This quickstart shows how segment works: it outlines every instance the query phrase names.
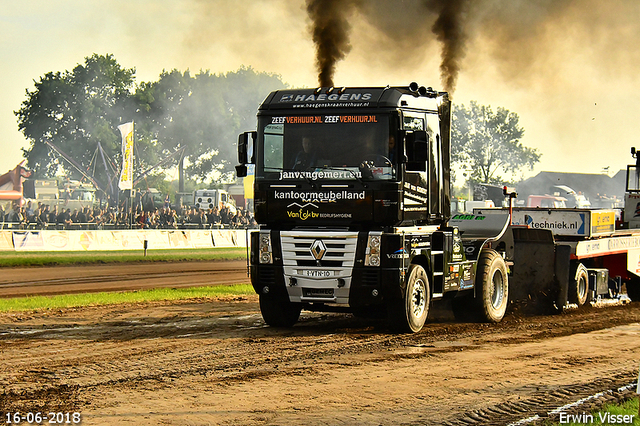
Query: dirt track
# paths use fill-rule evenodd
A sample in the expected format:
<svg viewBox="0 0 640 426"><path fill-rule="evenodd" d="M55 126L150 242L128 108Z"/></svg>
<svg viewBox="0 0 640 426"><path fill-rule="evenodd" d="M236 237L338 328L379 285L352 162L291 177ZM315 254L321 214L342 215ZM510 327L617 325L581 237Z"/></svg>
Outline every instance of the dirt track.
<svg viewBox="0 0 640 426"><path fill-rule="evenodd" d="M502 324L492 325L454 322L437 306L430 324L417 335L389 335L384 324L356 319L349 315L304 313L296 327L285 331L265 327L258 311L256 296L234 299L128 305L18 314L0 314L0 380L4 385L0 397L0 412L29 411L81 412L84 424L156 424L304 425L506 424L553 409L601 391L627 385L637 380L640 355L640 307L638 303L544 317L508 316Z"/></svg>
<svg viewBox="0 0 640 426"><path fill-rule="evenodd" d="M164 287L189 287L219 284L248 283L246 260L232 261L170 262L140 263L113 263L109 264L22 268L3 268L0 277L0 297L16 297L30 295L48 295L106 291L137 290Z"/></svg>

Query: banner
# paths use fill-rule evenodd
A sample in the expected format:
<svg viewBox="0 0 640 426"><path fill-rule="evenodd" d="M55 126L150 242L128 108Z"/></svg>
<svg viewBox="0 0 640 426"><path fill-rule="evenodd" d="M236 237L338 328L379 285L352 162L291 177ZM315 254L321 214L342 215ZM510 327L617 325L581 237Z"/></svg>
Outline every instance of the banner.
<svg viewBox="0 0 640 426"><path fill-rule="evenodd" d="M133 137L134 123L130 122L118 126L122 136L122 156L123 162L119 186L120 190L133 189L133 145L134 141Z"/></svg>
<svg viewBox="0 0 640 426"><path fill-rule="evenodd" d="M247 230L214 230L44 230L0 231L0 250L31 251L102 251L143 250L145 240L150 250L157 250L211 248L217 248L246 247L248 237Z"/></svg>
<svg viewBox="0 0 640 426"><path fill-rule="evenodd" d="M13 236L11 231L0 231L0 251L10 250L12 251L14 250L13 241Z"/></svg>

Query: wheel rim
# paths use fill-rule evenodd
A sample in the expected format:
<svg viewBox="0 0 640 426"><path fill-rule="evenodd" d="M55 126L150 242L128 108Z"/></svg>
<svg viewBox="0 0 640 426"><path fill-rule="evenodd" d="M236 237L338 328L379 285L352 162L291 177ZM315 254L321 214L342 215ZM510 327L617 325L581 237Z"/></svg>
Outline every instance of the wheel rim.
<svg viewBox="0 0 640 426"><path fill-rule="evenodd" d="M423 314L425 310L426 306L425 292L425 282L421 279L417 279L413 286L411 298L411 309L413 314L416 318L420 318Z"/></svg>
<svg viewBox="0 0 640 426"><path fill-rule="evenodd" d="M494 309L498 309L502 305L503 297L504 297L503 284L504 284L503 277L499 270L494 273L492 280L491 303Z"/></svg>
<svg viewBox="0 0 640 426"><path fill-rule="evenodd" d="M581 301L585 297L587 290L587 286L585 277L581 275L578 281L577 290L578 297Z"/></svg>

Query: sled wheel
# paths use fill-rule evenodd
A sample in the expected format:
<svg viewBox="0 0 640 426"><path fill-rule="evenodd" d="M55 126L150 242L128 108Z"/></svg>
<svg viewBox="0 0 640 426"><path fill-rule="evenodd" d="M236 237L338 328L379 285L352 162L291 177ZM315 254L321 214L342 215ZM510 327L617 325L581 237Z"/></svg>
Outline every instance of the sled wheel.
<svg viewBox="0 0 640 426"><path fill-rule="evenodd" d="M570 291L569 295L571 303L576 303L578 307L582 307L590 302L590 298L589 285L587 269L581 263L577 268L574 280L571 281L569 291Z"/></svg>

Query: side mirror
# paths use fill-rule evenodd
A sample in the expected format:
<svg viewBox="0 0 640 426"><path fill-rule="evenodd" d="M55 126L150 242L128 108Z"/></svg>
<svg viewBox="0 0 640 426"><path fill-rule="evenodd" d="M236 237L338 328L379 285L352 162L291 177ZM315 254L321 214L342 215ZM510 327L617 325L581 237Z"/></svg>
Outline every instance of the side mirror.
<svg viewBox="0 0 640 426"><path fill-rule="evenodd" d="M254 164L253 153L253 142L255 141L257 133L254 131L252 132L245 132L239 135L238 140L237 148L238 154L238 159L239 165L236 166L236 172L238 177L243 177L247 176L247 164Z"/></svg>
<svg viewBox="0 0 640 426"><path fill-rule="evenodd" d="M245 132L240 134L238 138L237 151L238 149L238 163L243 164L253 163L253 159L249 157L249 152L253 149L252 143L255 139L256 132Z"/></svg>

